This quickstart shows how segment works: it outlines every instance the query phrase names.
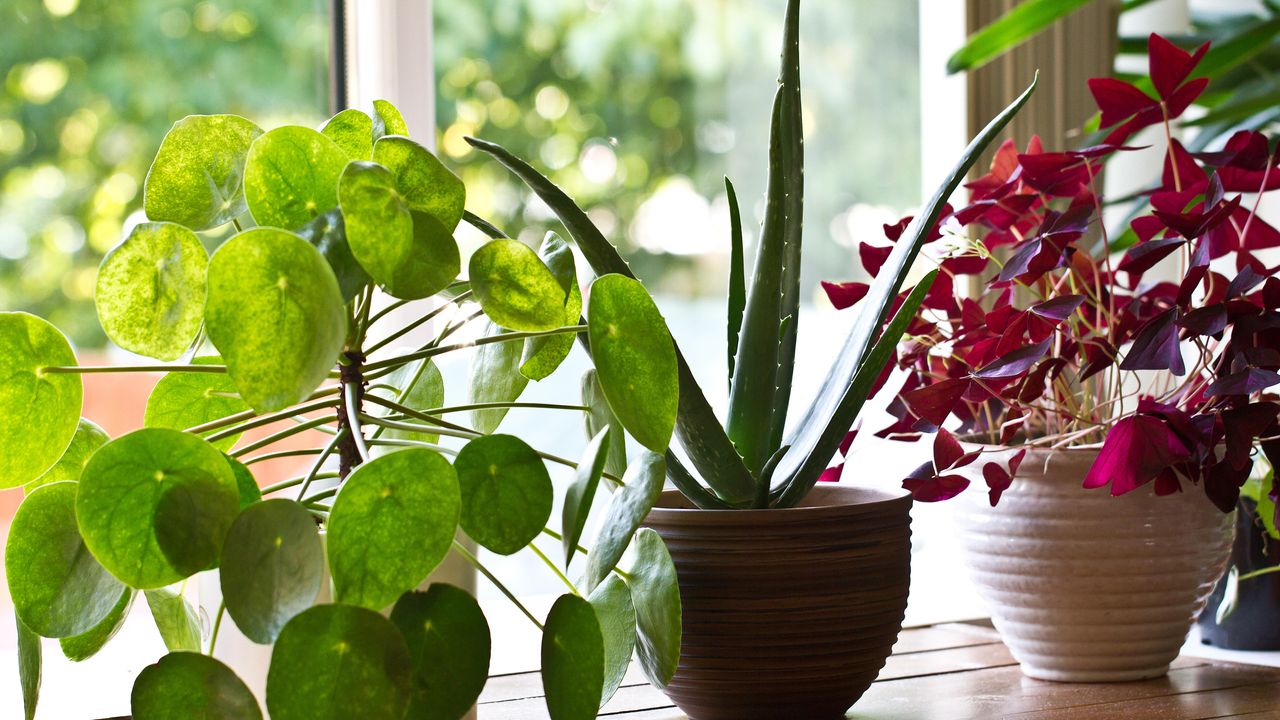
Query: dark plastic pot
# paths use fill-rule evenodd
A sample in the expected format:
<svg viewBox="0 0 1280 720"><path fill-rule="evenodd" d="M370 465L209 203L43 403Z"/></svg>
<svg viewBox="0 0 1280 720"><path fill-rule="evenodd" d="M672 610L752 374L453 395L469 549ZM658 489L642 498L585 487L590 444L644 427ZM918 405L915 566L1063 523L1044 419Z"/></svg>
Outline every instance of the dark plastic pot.
<svg viewBox="0 0 1280 720"><path fill-rule="evenodd" d="M1239 583L1235 610L1220 625L1216 620L1216 612L1224 596L1226 579L1219 582L1198 622L1202 643L1226 649L1241 650L1280 650L1280 573L1253 578ZM1231 561L1241 575L1280 564L1280 542L1267 537L1256 512L1256 503L1244 497L1238 504L1236 536Z"/></svg>
<svg viewBox="0 0 1280 720"><path fill-rule="evenodd" d="M844 486L818 486L799 508L776 510L714 511L694 510L680 494L667 491L644 523L663 536L676 567L683 611L681 656L677 672L665 692L692 720L823 720L841 718L876 678L899 634L906 606L910 571L910 495Z"/></svg>

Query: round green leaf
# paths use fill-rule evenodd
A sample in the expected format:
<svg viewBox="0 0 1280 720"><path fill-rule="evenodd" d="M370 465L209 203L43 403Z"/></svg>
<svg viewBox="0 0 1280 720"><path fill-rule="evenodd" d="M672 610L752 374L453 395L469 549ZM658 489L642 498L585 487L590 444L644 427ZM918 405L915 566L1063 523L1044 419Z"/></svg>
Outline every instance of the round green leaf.
<svg viewBox="0 0 1280 720"><path fill-rule="evenodd" d="M614 494L606 516L588 556L584 583L590 592L609 575L623 555L637 529L654 506L662 490L665 478L666 466L664 457L656 453L644 451L631 463L623 477L624 486Z"/></svg>
<svg viewBox="0 0 1280 720"><path fill-rule="evenodd" d="M80 662L94 655L118 633L129 613L136 595L132 588L124 587L115 605L104 619L84 633L59 639L60 646L65 657L74 662Z"/></svg>
<svg viewBox="0 0 1280 720"><path fill-rule="evenodd" d="M572 251L566 242L554 233L548 232L538 253L567 295L561 325L578 325L581 316L583 305L581 292L577 280L575 261ZM525 343L520 373L533 380L541 380L553 373L569 354L575 341L575 336L569 333L549 336L528 338Z"/></svg>
<svg viewBox="0 0 1280 720"><path fill-rule="evenodd" d="M349 160L368 160L372 155L373 131L373 122L369 115L357 109L348 109L340 112L327 121L320 132L333 141L343 150Z"/></svg>
<svg viewBox="0 0 1280 720"><path fill-rule="evenodd" d="M245 168L245 194L249 210L258 224L292 230L301 227L322 213L337 206L337 182L348 159L346 153L334 141L317 131L302 126L284 126L269 131L254 141L249 151Z"/></svg>
<svg viewBox="0 0 1280 720"><path fill-rule="evenodd" d="M143 670L135 680L131 695L131 709L134 720L259 720L263 717L257 701L243 681L228 667L214 658L194 652L171 652Z"/></svg>
<svg viewBox="0 0 1280 720"><path fill-rule="evenodd" d="M370 389L370 393L395 401L414 410L425 411L443 407L445 399L444 381L439 368L428 358L400 366L384 379L383 383L399 389L398 393L382 388ZM389 428L385 429L380 436L387 439L415 440L430 443L436 443L440 435L430 431L433 426L409 417L405 422L423 426L423 432Z"/></svg>
<svg viewBox="0 0 1280 720"><path fill-rule="evenodd" d="M455 536L461 502L455 470L441 454L424 448L410 448L384 455L359 466L345 481L334 502L328 521L328 551L336 601L382 610L404 592L417 586L443 560Z"/></svg>
<svg viewBox="0 0 1280 720"><path fill-rule="evenodd" d="M336 208L320 215L297 230L297 234L319 250L332 269L338 282L344 301L348 301L357 296L372 279L351 253L341 210Z"/></svg>
<svg viewBox="0 0 1280 720"><path fill-rule="evenodd" d="M517 240L498 239L488 242L473 254L469 263L469 276L475 296L487 316L499 325L516 331L543 331L561 327L564 322L567 297L565 289L533 250Z"/></svg>
<svg viewBox="0 0 1280 720"><path fill-rule="evenodd" d="M590 720L596 717L602 696L604 679L604 642L599 621L592 605L580 597L566 594L557 599L546 618L541 647L542 678L546 701L551 720Z"/></svg>
<svg viewBox="0 0 1280 720"><path fill-rule="evenodd" d="M451 234L430 215L411 211L396 188L396 180L390 171L378 164L367 162L351 162L340 179L338 194L350 249L363 268L393 296L409 299L428 297L443 289L455 280L460 270L459 250Z"/></svg>
<svg viewBox="0 0 1280 720"><path fill-rule="evenodd" d="M21 312L0 312L0 397L0 489L21 486L39 477L56 463L68 447L78 428L83 394L80 377L75 374L47 374L42 371L45 367L76 365L76 359L65 337L43 319Z"/></svg>
<svg viewBox="0 0 1280 720"><path fill-rule="evenodd" d="M604 654L604 681L600 703L601 707L610 700L620 686L629 667L636 642L636 613L630 590L619 577L612 575L591 593L588 599L596 613L602 634Z"/></svg>
<svg viewBox="0 0 1280 720"><path fill-rule="evenodd" d="M623 474L627 466L626 435L622 426L610 408L601 388L594 368L587 368L581 379L581 394L582 404L589 408L584 420L587 437L591 437L607 427L611 430L610 434L608 456L605 467L606 471L616 476Z"/></svg>
<svg viewBox="0 0 1280 720"><path fill-rule="evenodd" d="M184 430L245 411L250 407L237 396L237 388L226 373L187 372L169 372L154 387L148 399L144 417L144 427ZM238 433L211 442L215 447L224 452L231 449L240 437ZM218 356L196 357L191 363L221 365L224 361ZM203 433L207 436L217 431Z"/></svg>
<svg viewBox="0 0 1280 720"><path fill-rule="evenodd" d="M373 101L374 114L371 119L372 127L372 138L375 142L385 136L392 135L409 136L409 130L400 112L391 102L379 99Z"/></svg>
<svg viewBox="0 0 1280 720"><path fill-rule="evenodd" d="M24 720L34 720L42 679L42 645L40 637L24 625L20 618L15 615L18 675L23 698Z"/></svg>
<svg viewBox="0 0 1280 720"><path fill-rule="evenodd" d="M107 336L119 346L132 352L167 361L178 359L197 337L203 318L208 255L194 232L179 224L151 222L139 224L128 237L107 254L100 265L95 292L95 302L99 319Z"/></svg>
<svg viewBox="0 0 1280 720"><path fill-rule="evenodd" d="M232 524L223 547L220 569L220 582L226 609L244 635L255 642L266 644L274 642L284 625L297 614L312 606L323 585L324 556L317 526L310 513L298 503L285 499L269 499L245 508Z"/></svg>
<svg viewBox="0 0 1280 720"><path fill-rule="evenodd" d="M39 487L23 501L12 521L5 550L5 569L15 611L27 627L43 637L67 637L88 631L109 614L123 588L120 582L87 552L76 522L75 504L78 483L58 482Z"/></svg>
<svg viewBox="0 0 1280 720"><path fill-rule="evenodd" d="M262 500L262 491L252 473L246 465L228 455L223 454L225 459L232 470L237 486L240 510Z"/></svg>
<svg viewBox="0 0 1280 720"><path fill-rule="evenodd" d="M510 435L490 435L476 438L468 442L457 455L454 463L462 496L461 526L467 535L491 551L505 555L510 555L526 547L544 528L553 506L553 486L545 465L537 452L520 439Z"/></svg>
<svg viewBox="0 0 1280 720"><path fill-rule="evenodd" d="M206 323L210 339L226 361L229 373L242 397L253 409L263 412L279 410L305 399L327 376L344 344L347 326L343 299L332 270L317 250L295 234L272 228L256 228L237 235L219 248L210 260Z"/></svg>
<svg viewBox="0 0 1280 720"><path fill-rule="evenodd" d="M167 587L143 591L157 629L168 651L186 651L199 652L202 644L202 630L200 620L192 606L182 594Z"/></svg>
<svg viewBox="0 0 1280 720"><path fill-rule="evenodd" d="M228 222L246 211L243 183L246 158L252 143L263 131L245 118L232 115L205 116L189 116L175 123L162 142L144 183L144 211L149 220L175 222L197 231L213 228Z"/></svg>
<svg viewBox="0 0 1280 720"><path fill-rule="evenodd" d="M412 592L402 595L392 610L391 620L398 627L408 646L413 668L412 696L407 717L413 720L455 720L462 717L475 703L487 680L491 648L490 630L484 614L474 597L465 590L444 583L433 583L426 592Z"/></svg>
<svg viewBox="0 0 1280 720"><path fill-rule="evenodd" d="M93 422L82 418L79 422L70 444L59 460L42 475L25 486L27 493L42 485L64 481L78 481L85 465L95 451L110 439L106 432Z"/></svg>
<svg viewBox="0 0 1280 720"><path fill-rule="evenodd" d="M394 624L375 611L337 603L314 606L292 619L281 632L273 650L267 681L267 708L272 720L402 720L409 705L411 678L411 657L404 640Z"/></svg>
<svg viewBox="0 0 1280 720"><path fill-rule="evenodd" d="M589 337L599 381L611 409L628 432L641 444L655 452L665 452L673 432L677 413L679 386L677 362L674 344L662 315L641 283L621 275L611 274L597 279L591 286L588 314Z"/></svg>
<svg viewBox="0 0 1280 720"><path fill-rule="evenodd" d="M159 588L216 565L224 537L238 510L238 494L233 472L221 453L204 441L192 435L169 429L142 429L108 442L93 455L83 472L76 500L76 515L85 543L95 558L124 583L139 589Z"/></svg>
<svg viewBox="0 0 1280 720"><path fill-rule="evenodd" d="M565 554L565 567L568 568L574 556L587 520L608 456L610 429L606 426L590 440L577 467L574 481L566 491L562 511L562 542Z"/></svg>
<svg viewBox="0 0 1280 720"><path fill-rule="evenodd" d="M681 640L681 603L675 566L663 541L656 531L643 527L635 535L633 556L634 560L627 577L635 607L639 639L637 650L642 669L654 687L665 688L674 675L679 661Z"/></svg>
<svg viewBox="0 0 1280 720"><path fill-rule="evenodd" d="M522 345L518 342L507 341L489 343L477 347L472 356L469 377L469 403L510 403L518 399L528 384L529 379L519 372ZM492 433L501 423L509 409L504 407L476 410L471 412L473 428L483 433ZM492 337L506 332L490 321L484 326L483 337Z"/></svg>
<svg viewBox="0 0 1280 720"><path fill-rule="evenodd" d="M390 170L395 176L396 186L401 196L410 208L427 214L435 218L447 233L452 233L463 216L465 201L465 188L461 180L447 168L427 149L406 137L396 136L386 136L375 141L373 157L374 161Z"/></svg>

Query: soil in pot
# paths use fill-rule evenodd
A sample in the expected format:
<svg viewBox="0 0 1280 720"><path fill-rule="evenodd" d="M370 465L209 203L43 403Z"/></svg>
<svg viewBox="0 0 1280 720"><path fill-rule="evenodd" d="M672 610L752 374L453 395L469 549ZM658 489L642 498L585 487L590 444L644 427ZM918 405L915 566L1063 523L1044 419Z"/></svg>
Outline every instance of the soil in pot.
<svg viewBox="0 0 1280 720"><path fill-rule="evenodd" d="M1224 514L1211 504L1200 487L1184 482L1183 492L1156 497L1151 485L1115 498L1103 490L1084 490L1081 484L1098 450L1072 449L1051 453L1034 449L1027 454L1011 487L1004 494L998 507L992 508L985 493L971 491L960 498L959 534L972 578L991 611L993 622L1027 676L1046 680L1076 682L1128 681L1163 676L1178 653L1191 626L1228 561L1234 534L1234 513Z"/></svg>
<svg viewBox="0 0 1280 720"><path fill-rule="evenodd" d="M1224 597L1227 579L1220 580L1198 622L1202 643L1226 649L1243 650L1280 650L1280 573L1256 577L1238 583L1234 610L1221 622L1216 621L1216 612ZM1268 536L1256 513L1256 502L1242 497L1237 510L1236 537L1230 561L1240 575L1280 564L1280 543Z"/></svg>
<svg viewBox="0 0 1280 720"><path fill-rule="evenodd" d="M664 538L676 566L683 612L680 664L665 692L692 720L818 720L841 718L876 678L900 631L907 601L910 569L910 496L847 486L820 486L813 490L800 508L777 510L693 510L679 493L667 492L645 522Z"/></svg>

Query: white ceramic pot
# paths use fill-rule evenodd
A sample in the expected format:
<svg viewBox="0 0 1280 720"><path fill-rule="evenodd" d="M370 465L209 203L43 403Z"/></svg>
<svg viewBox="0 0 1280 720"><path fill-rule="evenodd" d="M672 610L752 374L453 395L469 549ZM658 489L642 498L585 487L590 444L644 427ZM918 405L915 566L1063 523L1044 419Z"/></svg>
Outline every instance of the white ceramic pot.
<svg viewBox="0 0 1280 720"><path fill-rule="evenodd" d="M1229 560L1234 534L1234 513L1224 514L1210 503L1200 487L1184 483L1184 492L1157 498L1151 486L1114 498L1105 489L1085 490L1081 484L1098 450L1074 449L1053 452L1030 450L997 508L990 507L986 493L974 488L959 498L958 528L970 574L991 611L993 622L1026 675L1043 680L1074 682L1128 681L1163 676Z"/></svg>

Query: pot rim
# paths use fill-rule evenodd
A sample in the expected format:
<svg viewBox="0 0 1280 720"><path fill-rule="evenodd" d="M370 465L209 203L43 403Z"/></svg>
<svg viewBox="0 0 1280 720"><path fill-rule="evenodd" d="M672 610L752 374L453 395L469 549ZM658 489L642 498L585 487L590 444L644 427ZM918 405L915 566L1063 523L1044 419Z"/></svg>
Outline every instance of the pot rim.
<svg viewBox="0 0 1280 720"><path fill-rule="evenodd" d="M904 489L886 489L840 484L822 484L814 487L806 497L806 502L816 494L824 495L836 494L841 495L862 496L862 500L781 508L716 509L705 509L694 507L672 507L665 504L669 502L692 503L677 489L664 490L649 514L660 514L674 517L698 514L703 517L728 518L762 518L766 516L777 518L784 515L794 518L805 516L818 517L829 514L845 512L850 508L886 510L899 505L911 506L913 502L911 494Z"/></svg>

